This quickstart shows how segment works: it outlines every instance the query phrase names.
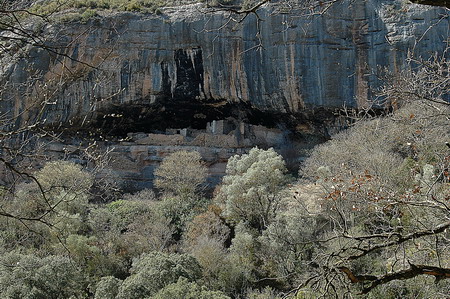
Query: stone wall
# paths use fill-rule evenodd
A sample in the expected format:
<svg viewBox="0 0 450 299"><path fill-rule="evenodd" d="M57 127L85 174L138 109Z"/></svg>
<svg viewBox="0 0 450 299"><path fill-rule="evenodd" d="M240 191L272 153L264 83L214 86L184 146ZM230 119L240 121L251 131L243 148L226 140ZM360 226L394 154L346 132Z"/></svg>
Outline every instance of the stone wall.
<svg viewBox="0 0 450 299"><path fill-rule="evenodd" d="M247 153L253 146L267 147L274 147L280 150L284 145L283 131L279 130L246 124L248 138L239 137L233 132L226 134L213 133L206 130L168 129L168 134L140 133L129 133L126 139L113 141L96 141L96 153L108 153L108 161L99 176L108 176L121 183L126 190L131 191L153 187L154 171L165 157L174 152L182 150L191 151L198 151L209 170L208 181L211 188L217 184L225 174L226 163L231 156ZM67 139L59 141L43 139L37 147L41 148L41 156L47 158L40 161L42 165L34 165L38 168L42 167L45 160L68 159L80 164L88 165L89 163L81 155L86 147L86 141L75 139ZM217 123L224 123L220 119ZM0 167L0 180L2 171Z"/></svg>
<svg viewBox="0 0 450 299"><path fill-rule="evenodd" d="M195 145L160 145L140 144L132 142L97 142L96 148L99 153L108 152L108 162L99 174L100 177L106 177L112 179L127 191L135 191L140 189L153 187L154 171L159 165L163 159L172 153L180 150L193 151L198 151L201 155L209 170L208 179L211 188L219 183L225 172L226 163L231 156L246 153L251 149L247 147L227 147L225 143L222 147ZM82 152L84 147L77 145L71 145L67 142L63 143L53 143L46 144L42 149L48 159L67 159L81 164L89 162L80 159L77 153ZM41 165L35 165L36 169L42 167L45 161L43 159ZM0 176L3 170L0 166Z"/></svg>

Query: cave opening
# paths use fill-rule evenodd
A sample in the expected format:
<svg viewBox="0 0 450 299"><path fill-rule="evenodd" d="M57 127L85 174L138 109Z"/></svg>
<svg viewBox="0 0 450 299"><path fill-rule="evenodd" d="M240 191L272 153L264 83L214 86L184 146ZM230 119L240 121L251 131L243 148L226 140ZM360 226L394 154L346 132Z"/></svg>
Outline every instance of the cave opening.
<svg viewBox="0 0 450 299"><path fill-rule="evenodd" d="M197 101L167 101L162 104L135 104L114 106L98 111L97 116L94 122L91 126L100 130L106 136L124 137L129 133L143 132L146 133L164 133L168 129L180 129L187 128L199 130L206 130L207 124L215 120L233 119L254 125L260 125L270 128L275 128L279 126L280 122L283 118L279 115L272 112L263 111L253 107L246 103L230 103L225 101L221 101L204 103Z"/></svg>

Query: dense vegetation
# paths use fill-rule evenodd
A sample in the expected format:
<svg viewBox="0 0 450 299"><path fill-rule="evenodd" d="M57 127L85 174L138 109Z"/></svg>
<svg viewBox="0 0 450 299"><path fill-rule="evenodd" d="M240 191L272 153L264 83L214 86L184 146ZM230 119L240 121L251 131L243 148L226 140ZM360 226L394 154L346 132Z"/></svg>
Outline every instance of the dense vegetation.
<svg viewBox="0 0 450 299"><path fill-rule="evenodd" d="M157 195L151 190L117 196L103 203L92 203L95 180L90 171L70 162L52 161L32 176L37 180L25 181L13 189L2 188L2 213L21 217L0 217L0 293L2 298L278 298L288 294L294 298L317 298L320 294L372 298L443 298L450 289L444 273L450 262L448 232L450 216L449 197L449 149L445 143L449 136L448 106L419 100L408 103L386 117L358 121L356 125L315 149L301 170L301 178L296 184L287 172L283 159L272 149L253 149L247 154L230 159L223 181L212 198L205 198L202 192L206 176L204 167L197 152L177 152L166 158L157 171ZM424 265L444 274L426 275L418 269ZM417 272L401 277L411 269ZM389 280L389 275L397 275L395 279Z"/></svg>
<svg viewBox="0 0 450 299"><path fill-rule="evenodd" d="M87 17L89 15L94 16L97 11L106 10L128 11L143 12L155 12L157 8L166 6L170 3L162 0L135 0L131 1L127 0L103 0L98 1L86 0L59 1L51 0L40 3L33 6L32 9L35 13L47 15L56 13L67 10L74 9L78 10L78 13L81 13L81 16Z"/></svg>
<svg viewBox="0 0 450 299"><path fill-rule="evenodd" d="M40 15L51 16L56 16L56 20L65 21L86 21L101 12L122 11L129 11L143 13L154 13L159 14L161 13L160 8L205 2L198 0L97 0L70 0L66 1L52 0L39 2L31 7L31 11ZM248 7L253 3L252 0L239 1L225 0L216 0L205 3L209 6L217 6L237 4L239 6ZM64 15L58 14L64 11Z"/></svg>
<svg viewBox="0 0 450 299"><path fill-rule="evenodd" d="M247 154L231 158L228 162L225 177L212 195L205 194L206 168L197 152L179 151L167 157L156 171L155 190L148 189L132 194L123 193L114 180L105 180L91 164L82 165L67 161L50 161L34 173L29 170L39 155L23 151L7 160L3 152L0 161L14 179L13 183L0 187L0 298L94 298L98 299L155 298L250 298L254 299L307 298L446 298L450 292L450 203L450 149L448 143L450 135L448 61L442 58L414 62L421 67L406 71L388 82L382 93L392 109L382 116L357 119L349 128L313 150L298 174L289 174L283 159L275 150L254 148ZM69 7L85 9L127 9L133 5L153 9L153 1L81 1L66 1ZM12 153L9 136L26 136L25 130L0 134L2 151ZM58 1L48 1L35 9L46 9ZM11 119L0 118L1 127ZM28 162L24 168L17 161Z"/></svg>

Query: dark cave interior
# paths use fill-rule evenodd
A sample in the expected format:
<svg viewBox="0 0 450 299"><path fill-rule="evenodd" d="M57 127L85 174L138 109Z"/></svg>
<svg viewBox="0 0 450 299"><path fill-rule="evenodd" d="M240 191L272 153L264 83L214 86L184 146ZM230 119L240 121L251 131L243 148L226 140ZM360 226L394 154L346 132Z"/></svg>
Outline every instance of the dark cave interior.
<svg viewBox="0 0 450 299"><path fill-rule="evenodd" d="M269 128L274 128L280 126L280 115L256 109L245 103L228 103L224 101L216 103L186 102L175 101L166 101L164 105L160 104L147 105L139 104L116 106L109 107L108 109L98 111L95 121L90 126L100 129L105 135L123 137L130 132L160 133L164 133L167 128L189 128L201 130L206 128L207 123L216 120L232 118L254 125L262 125Z"/></svg>

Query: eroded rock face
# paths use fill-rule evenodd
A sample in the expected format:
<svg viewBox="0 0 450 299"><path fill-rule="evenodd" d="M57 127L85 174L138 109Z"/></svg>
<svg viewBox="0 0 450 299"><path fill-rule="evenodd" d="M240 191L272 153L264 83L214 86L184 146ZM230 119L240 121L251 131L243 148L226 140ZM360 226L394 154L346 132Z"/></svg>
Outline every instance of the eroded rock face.
<svg viewBox="0 0 450 299"><path fill-rule="evenodd" d="M286 134L281 130L246 124L233 119L212 121L205 130L184 129L169 129L165 132L160 134L139 132L127 134L126 138L118 140L96 141L95 145L81 138L71 138L61 139L57 141L47 138L38 141L36 147L40 148L40 155L48 160L56 160L65 159L89 167L99 162L87 158L103 153L108 153L104 162L104 166L98 174L98 178L105 178L117 182L125 191L132 191L153 187L154 171L164 159L174 152L182 150L187 151L198 151L208 169L208 182L211 190L225 174L226 166L228 159L233 156L248 153L252 147L257 146L265 148L274 147L282 154L287 154L287 150L292 150L296 152L296 156L291 158L298 159L298 144L289 141ZM86 155L87 146L95 149L95 155ZM43 167L43 163L37 167ZM299 161L290 161L294 163Z"/></svg>
<svg viewBox="0 0 450 299"><path fill-rule="evenodd" d="M384 0L344 1L335 5L322 15L299 18L298 12L274 13L271 5L258 10L260 21L253 15L249 15L241 24L227 23L229 14L225 12L203 12L200 5L164 9L161 15L144 15L128 13L118 13L91 20L86 24L74 23L49 26L46 30L49 44L56 47L65 46L64 51L72 60L38 48L27 48L25 57L3 57L1 79L8 88L1 105L2 111L9 110L23 119L27 117L45 119L47 124L64 124L121 129L120 134L132 131L163 130L168 127L204 126L208 121L230 117L249 117L241 110L231 108L239 104L257 111L294 115L305 108L318 107L363 107L374 98L373 93L380 83L377 76L380 67L387 67L394 71L403 69L408 50L414 49L415 55L428 56L444 49L449 27L449 12L443 9ZM42 111L42 102L46 102Z"/></svg>
<svg viewBox="0 0 450 299"><path fill-rule="evenodd" d="M203 12L202 4L164 9L160 15L145 15L129 13L116 13L94 18L85 24L75 23L48 25L44 28L48 46L65 55L58 55L38 47L27 46L15 55L1 57L0 85L4 87L0 104L2 117L5 112L15 120L11 125L40 123L57 129L66 128L77 138L76 142L50 143L45 150L56 159L78 156L67 149L76 146L87 135L105 140L98 150L111 152L112 159L108 169L138 189L151 186L153 171L165 156L179 149L198 150L210 168L211 180L217 183L224 173L227 160L231 155L244 153L254 146L274 146L295 164L298 160L299 152L325 140L343 126L332 110L343 107L364 107L375 98L374 94L380 83L378 76L380 68L385 67L395 72L404 68L408 50L425 57L443 52L449 29L449 12L443 9L410 4L400 0L375 0L359 1L341 0L324 14L306 17L293 10L275 13L273 5L258 9L259 22L255 15L249 15L239 24L229 22L228 12ZM234 134L209 134L218 128L212 121L235 119ZM167 129L206 130L189 139L181 133L169 135ZM144 132L137 140L126 140L127 133ZM245 138L245 126L252 126L252 137Z"/></svg>

